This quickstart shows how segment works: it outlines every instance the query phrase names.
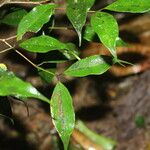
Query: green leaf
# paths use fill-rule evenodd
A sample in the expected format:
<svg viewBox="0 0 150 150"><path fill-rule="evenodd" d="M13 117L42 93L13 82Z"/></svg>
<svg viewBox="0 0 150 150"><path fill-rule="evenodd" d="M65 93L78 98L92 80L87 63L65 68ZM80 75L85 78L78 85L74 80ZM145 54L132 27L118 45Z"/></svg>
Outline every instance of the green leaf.
<svg viewBox="0 0 150 150"><path fill-rule="evenodd" d="M86 127L83 123L84 122L78 121L77 122L75 128L77 129L86 136L90 139L97 144L101 145L105 150L113 150L114 148L117 144L117 142L109 138L105 137L101 135L99 135L95 133Z"/></svg>
<svg viewBox="0 0 150 150"><path fill-rule="evenodd" d="M116 38L118 37L119 33L118 29L118 25L114 17L111 15L107 13L103 12L96 12L91 18L91 25L94 30L98 35L98 36L103 44L106 46L114 57L117 57L116 50Z"/></svg>
<svg viewBox="0 0 150 150"><path fill-rule="evenodd" d="M67 5L68 3L67 7L66 12L68 18L72 24L76 31L79 37L79 47L81 44L81 35L82 29L86 21L87 13L90 8L91 8L95 1L96 0L67 0Z"/></svg>
<svg viewBox="0 0 150 150"><path fill-rule="evenodd" d="M93 28L89 25L90 26L86 26L83 36L84 39L88 41L93 41L94 38L96 34Z"/></svg>
<svg viewBox="0 0 150 150"><path fill-rule="evenodd" d="M46 82L49 83L53 80L54 76L53 74L50 74L44 71L40 70L39 73L40 77ZM51 72L54 73L55 73L55 69L46 69L46 70Z"/></svg>
<svg viewBox="0 0 150 150"><path fill-rule="evenodd" d="M5 16L4 17L1 21L1 23L8 24L8 25L17 26L22 18L27 14L27 11L23 9L18 9L14 11L15 12L10 13Z"/></svg>
<svg viewBox="0 0 150 150"><path fill-rule="evenodd" d="M13 72L7 70L6 66L2 64L0 64L0 88L1 86L0 92L0 96L13 96L21 99L33 97L34 98L36 98L46 102L49 103L49 100L47 98L37 91L37 89L35 88L29 83L23 81L19 78L15 76Z"/></svg>
<svg viewBox="0 0 150 150"><path fill-rule="evenodd" d="M28 51L33 52L44 53L54 50L62 50L66 49L66 45L63 43L52 37L46 35L42 35L40 36L31 38L21 43L19 46L27 50Z"/></svg>
<svg viewBox="0 0 150 150"><path fill-rule="evenodd" d="M65 74L70 76L81 77L89 75L98 75L102 74L108 70L111 66L112 65L112 61L111 57L107 56L103 56L95 55L93 56L91 56L80 60L75 63L71 66L64 72Z"/></svg>
<svg viewBox="0 0 150 150"><path fill-rule="evenodd" d="M75 122L75 116L73 107L72 103L72 99L70 94L66 87L61 83L59 81L54 89L51 100L51 113L55 127L59 134L61 139L62 140L64 145L64 149L67 150L68 145L69 143L70 135L71 135L74 128Z"/></svg>
<svg viewBox="0 0 150 150"><path fill-rule="evenodd" d="M59 50L61 52L69 59L74 59L76 55L80 55L79 54L74 44L70 43L63 43L56 39L52 37L44 35L42 35L38 37L34 37L27 40L21 43L19 46L31 52L45 53L51 51L55 50Z"/></svg>
<svg viewBox="0 0 150 150"><path fill-rule="evenodd" d="M125 12L138 13L142 13L150 11L150 1L148 0L116 0L115 2L109 5L104 9L106 9L118 12Z"/></svg>
<svg viewBox="0 0 150 150"><path fill-rule="evenodd" d="M45 5L41 5L34 8L26 15L24 16L19 24L17 34L17 40L21 40L23 35L27 32L29 31L32 32L38 32L45 23L47 23L54 12L54 8L57 6L53 4L47 4Z"/></svg>
<svg viewBox="0 0 150 150"><path fill-rule="evenodd" d="M85 31L83 37L85 40L89 41L93 41L96 35L95 31L93 29L89 24L87 27L86 25ZM119 37L117 37L116 40L116 47L125 46L129 45L125 42Z"/></svg>

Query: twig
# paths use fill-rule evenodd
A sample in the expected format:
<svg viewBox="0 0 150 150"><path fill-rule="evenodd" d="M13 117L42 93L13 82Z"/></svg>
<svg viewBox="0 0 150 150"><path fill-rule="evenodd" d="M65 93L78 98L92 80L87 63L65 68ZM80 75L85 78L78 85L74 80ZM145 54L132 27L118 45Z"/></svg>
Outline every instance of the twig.
<svg viewBox="0 0 150 150"><path fill-rule="evenodd" d="M18 36L15 35L10 37L9 37L4 40L9 40L14 39Z"/></svg>
<svg viewBox="0 0 150 150"><path fill-rule="evenodd" d="M4 50L0 51L0 55L2 53L4 53L13 49L10 47Z"/></svg>
<svg viewBox="0 0 150 150"><path fill-rule="evenodd" d="M11 49L15 50L16 54L17 53L27 61L34 67L39 70L43 71L52 75L56 75L53 73L48 71L43 68L38 66L31 61L24 55L16 49L14 48L16 47L14 47L7 42L6 39L0 39L0 41L4 42L9 48L9 51ZM5 51L4 49L3 52ZM8 37L8 39L9 39L9 38ZM8 52L8 49L7 50Z"/></svg>
<svg viewBox="0 0 150 150"><path fill-rule="evenodd" d="M17 50L14 51L17 53L27 61L33 66L37 69L43 71L52 75L56 75L55 74L46 70L41 67L38 66L31 61L25 56L20 52Z"/></svg>
<svg viewBox="0 0 150 150"><path fill-rule="evenodd" d="M35 2L27 1L29 2L25 1L15 1L5 0L4 2L0 4L0 8L1 7L5 5L15 4L19 4L24 5L24 4L27 5L40 5L51 1L52 0L47 0L39 2Z"/></svg>

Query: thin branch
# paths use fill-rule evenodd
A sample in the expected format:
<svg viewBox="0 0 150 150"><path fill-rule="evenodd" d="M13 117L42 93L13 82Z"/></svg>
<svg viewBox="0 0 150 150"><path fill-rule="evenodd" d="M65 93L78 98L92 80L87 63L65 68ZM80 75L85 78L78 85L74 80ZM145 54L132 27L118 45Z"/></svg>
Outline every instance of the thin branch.
<svg viewBox="0 0 150 150"><path fill-rule="evenodd" d="M31 61L24 55L16 49L14 48L16 47L14 47L7 42L6 39L0 39L0 41L4 42L9 48L9 50L12 49L14 49L16 53L17 53L27 61L34 67L39 70L43 71L52 75L56 75L53 73L48 71L43 68L38 66ZM4 53L4 50L3 51ZM8 50L7 49L7 51L8 51Z"/></svg>
<svg viewBox="0 0 150 150"><path fill-rule="evenodd" d="M14 48L10 47L8 48L1 51L0 50L0 54L3 53L4 53L13 49Z"/></svg>
<svg viewBox="0 0 150 150"><path fill-rule="evenodd" d="M0 8L1 7L5 5L15 4L22 5L39 5L50 2L52 0L47 0L39 2L34 2L30 1L26 2L28 1L15 1L5 0L4 2L0 4Z"/></svg>
<svg viewBox="0 0 150 150"><path fill-rule="evenodd" d="M54 30L52 29L57 30L64 30L73 29L73 27L49 27L49 29L51 29Z"/></svg>
<svg viewBox="0 0 150 150"><path fill-rule="evenodd" d="M78 61L82 59L77 55L71 51L71 53Z"/></svg>
<svg viewBox="0 0 150 150"><path fill-rule="evenodd" d="M41 67L38 66L28 59L27 57L17 50L14 51L17 53L27 61L33 66L37 69L43 71L52 75L56 75L55 74L46 70Z"/></svg>
<svg viewBox="0 0 150 150"><path fill-rule="evenodd" d="M16 35L9 37L4 40L11 40L16 38L18 36Z"/></svg>

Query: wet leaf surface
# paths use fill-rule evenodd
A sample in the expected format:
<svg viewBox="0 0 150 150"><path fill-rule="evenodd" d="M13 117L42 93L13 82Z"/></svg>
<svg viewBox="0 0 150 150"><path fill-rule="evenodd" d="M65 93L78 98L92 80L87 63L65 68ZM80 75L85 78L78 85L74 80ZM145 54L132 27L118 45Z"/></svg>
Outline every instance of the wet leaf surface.
<svg viewBox="0 0 150 150"><path fill-rule="evenodd" d="M150 11L150 4L149 0L116 0L115 2L106 7L106 9L119 12L126 12L137 13L141 13Z"/></svg>
<svg viewBox="0 0 150 150"><path fill-rule="evenodd" d="M109 50L114 57L118 57L116 55L116 39L119 35L119 31L117 22L113 16L107 13L103 12L98 12L94 14L91 18L91 25L94 30L97 34L100 40Z"/></svg>
<svg viewBox="0 0 150 150"><path fill-rule="evenodd" d="M81 35L82 29L86 21L87 13L90 8L91 8L94 3L95 0L77 0L79 1L73 0L67 0L67 5L68 3L66 13L68 18L72 24L76 31L78 35L79 39L79 46L81 46Z"/></svg>
<svg viewBox="0 0 150 150"><path fill-rule="evenodd" d="M70 94L68 90L62 83L58 82L53 92L51 100L51 113L55 127L59 134L61 139L62 140L64 145L64 149L67 150L68 144L69 144L70 136L71 135L74 128L75 122L75 116L73 107L72 103L72 99Z"/></svg>
<svg viewBox="0 0 150 150"><path fill-rule="evenodd" d="M38 32L45 23L47 23L53 14L54 12L54 8L57 6L53 4L47 4L45 5L41 5L33 8L28 14L24 16L19 24L17 34L17 39L20 40L22 39L22 37L25 33L30 31L31 32Z"/></svg>
<svg viewBox="0 0 150 150"><path fill-rule="evenodd" d="M30 83L25 82L19 78L15 76L16 75L12 72L5 69L7 68L1 67L0 68L0 88L1 86L0 92L0 96L13 96L18 98L21 99L25 100L25 99L33 97L34 98L36 98L46 102L49 103L49 100L39 92L38 91L37 89L33 87Z"/></svg>
<svg viewBox="0 0 150 150"><path fill-rule="evenodd" d="M27 40L21 43L20 46L21 47L27 50L28 51L33 52L44 53L55 50L59 50L62 53L69 59L72 60L70 59L74 59L79 55L79 51L78 53L76 46L72 43L63 43L60 41L52 37L46 35L42 35L38 37L34 37Z"/></svg>
<svg viewBox="0 0 150 150"><path fill-rule="evenodd" d="M111 67L112 63L111 57L107 56L93 55L95 56L91 56L80 60L75 63L67 69L64 73L67 75L72 76L81 77L89 75L99 75L105 72Z"/></svg>

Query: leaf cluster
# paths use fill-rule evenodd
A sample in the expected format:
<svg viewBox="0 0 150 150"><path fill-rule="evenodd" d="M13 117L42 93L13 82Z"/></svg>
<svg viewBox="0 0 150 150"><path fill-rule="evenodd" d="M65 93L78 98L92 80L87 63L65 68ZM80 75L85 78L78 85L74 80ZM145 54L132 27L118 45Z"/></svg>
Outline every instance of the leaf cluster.
<svg viewBox="0 0 150 150"><path fill-rule="evenodd" d="M42 63L61 63L65 61L77 61L70 66L71 67L64 69L66 70L60 74L63 75L78 77L82 77L90 75L98 75L102 74L108 70L112 65L116 63L121 62L117 57L116 48L117 44L124 44L119 35L119 29L118 24L114 16L104 10L108 10L118 12L122 12L139 13L148 12L150 9L150 3L146 0L117 0L111 4L99 10L93 12L90 19L90 25L86 27L84 33L83 31L88 13L94 4L96 0L67 0L66 17L67 15L68 19L77 33L79 40L79 47L78 47L73 43L64 43L50 35L46 35L44 34L37 36L24 40L23 37L27 32L31 32L38 33L42 29L43 25L53 19L53 15L55 14L55 10L60 7L53 3L43 4L35 7L29 12L23 9L17 9L10 13L3 16L0 22L10 25L17 26L17 40L20 47L27 51L35 53L42 53L46 54L51 51L58 51L67 58L64 60L50 60ZM75 124L75 116L72 102L72 98L67 88L59 80L59 76L52 67L47 70L37 66L38 71L40 76L50 83L54 77L57 78L58 82L55 87L52 96L50 100L43 95L35 88L31 84L24 81L20 79L12 72L8 70L4 64L0 64L0 96L13 96L24 100L30 97L36 98L48 103L51 109L51 114L55 127L59 134L64 144L64 149L67 150L69 142L70 136L72 134ZM95 34L98 36L100 42L107 48L111 55L107 56L101 55L96 55L81 59L79 56L79 48L82 45L82 39L85 39L90 42Z"/></svg>

